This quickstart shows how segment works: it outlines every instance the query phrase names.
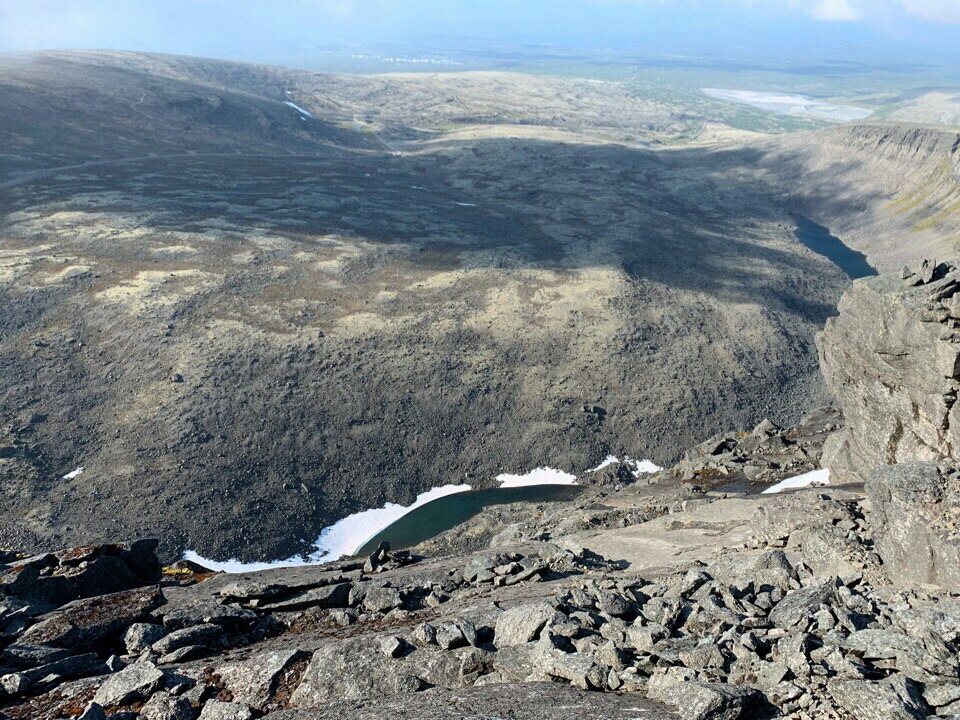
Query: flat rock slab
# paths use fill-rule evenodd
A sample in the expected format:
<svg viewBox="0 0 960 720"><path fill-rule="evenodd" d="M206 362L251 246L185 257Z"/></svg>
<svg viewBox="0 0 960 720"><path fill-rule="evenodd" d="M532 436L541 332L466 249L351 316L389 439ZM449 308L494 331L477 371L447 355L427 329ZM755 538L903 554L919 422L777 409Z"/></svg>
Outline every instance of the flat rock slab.
<svg viewBox="0 0 960 720"><path fill-rule="evenodd" d="M629 720L636 717L645 720L672 720L676 717L665 710L663 706L637 695L626 694L622 695L583 692L570 687L549 683L525 683L521 684L499 684L453 690L438 689L396 697L372 700L368 702L343 702L330 704L316 709L282 711L265 716L270 720L381 720L460 720L486 718L508 718L514 720Z"/></svg>

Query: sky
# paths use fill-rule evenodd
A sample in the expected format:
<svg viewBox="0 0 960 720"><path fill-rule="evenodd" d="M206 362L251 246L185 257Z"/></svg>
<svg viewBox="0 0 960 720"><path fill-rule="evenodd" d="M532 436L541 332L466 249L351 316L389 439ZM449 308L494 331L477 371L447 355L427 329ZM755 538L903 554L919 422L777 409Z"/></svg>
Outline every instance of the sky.
<svg viewBox="0 0 960 720"><path fill-rule="evenodd" d="M312 49L333 42L347 48L392 43L412 48L477 46L495 48L518 44L583 48L640 48L656 53L707 53L727 57L749 54L800 56L814 53L853 60L874 58L899 62L935 58L947 62L960 58L960 0L0 0L0 52L46 49L77 48L137 50L299 64L296 59L313 57Z"/></svg>

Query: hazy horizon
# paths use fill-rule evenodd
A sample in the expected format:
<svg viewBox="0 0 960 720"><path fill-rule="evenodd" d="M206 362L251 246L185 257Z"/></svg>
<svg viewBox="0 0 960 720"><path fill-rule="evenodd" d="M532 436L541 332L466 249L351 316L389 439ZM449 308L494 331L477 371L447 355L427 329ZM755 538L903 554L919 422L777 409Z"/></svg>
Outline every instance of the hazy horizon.
<svg viewBox="0 0 960 720"><path fill-rule="evenodd" d="M42 0L28 4L11 0L0 0L0 53L50 49L105 49L171 53L310 67L321 63L317 53L331 50L356 51L384 46L399 51L516 52L581 53L628 52L646 56L714 58L728 62L863 63L879 67L948 65L960 59L960 4L945 0L782 0L761 4L746 0L585 0L561 2L498 0L485 3L427 0L279 0L271 3L173 0L169 2L92 0L80 4L57 0Z"/></svg>

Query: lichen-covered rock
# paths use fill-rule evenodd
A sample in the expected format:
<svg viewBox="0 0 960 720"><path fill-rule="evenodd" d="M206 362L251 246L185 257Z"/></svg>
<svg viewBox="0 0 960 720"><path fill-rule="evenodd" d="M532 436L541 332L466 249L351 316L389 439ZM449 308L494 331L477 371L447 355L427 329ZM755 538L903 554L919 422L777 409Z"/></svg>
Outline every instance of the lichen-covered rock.
<svg viewBox="0 0 960 720"><path fill-rule="evenodd" d="M288 668L295 663L308 657L307 653L293 649L258 654L248 660L221 665L215 669L225 688L229 690L234 700L248 706L262 708L271 698L276 689L277 682Z"/></svg>
<svg viewBox="0 0 960 720"><path fill-rule="evenodd" d="M127 630L123 637L124 644L128 654L138 654L166 636L170 631L161 625L149 623L134 623Z"/></svg>
<svg viewBox="0 0 960 720"><path fill-rule="evenodd" d="M675 708L683 720L740 720L757 716L762 703L760 693L750 688L723 684L692 681L663 681L664 676L660 676L657 682L651 681L649 693L649 697L663 702Z"/></svg>
<svg viewBox="0 0 960 720"><path fill-rule="evenodd" d="M214 700L210 700L204 706L199 716L198 720L252 720L254 714L251 709L241 704L232 702L222 702Z"/></svg>
<svg viewBox="0 0 960 720"><path fill-rule="evenodd" d="M147 619L150 612L162 604L163 596L158 586L151 586L72 602L43 619L24 633L23 642L64 648L85 650L118 637L133 623Z"/></svg>
<svg viewBox="0 0 960 720"><path fill-rule="evenodd" d="M463 685L465 674L471 671L473 662L464 664L463 659L476 651L475 647L446 651L433 646L418 649L400 658L389 657L380 652L378 638L360 637L330 644L316 651L290 701L291 706L304 708L319 707L332 700L363 700L389 695L417 692L428 686L455 688Z"/></svg>
<svg viewBox="0 0 960 720"><path fill-rule="evenodd" d="M186 698L174 696L166 692L155 692L139 711L139 720L194 720L196 712L190 703Z"/></svg>

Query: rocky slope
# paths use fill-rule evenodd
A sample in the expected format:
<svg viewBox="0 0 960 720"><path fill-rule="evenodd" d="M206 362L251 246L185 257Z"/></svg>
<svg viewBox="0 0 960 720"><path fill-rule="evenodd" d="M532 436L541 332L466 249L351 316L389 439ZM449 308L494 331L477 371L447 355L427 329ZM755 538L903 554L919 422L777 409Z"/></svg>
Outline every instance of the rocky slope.
<svg viewBox="0 0 960 720"><path fill-rule="evenodd" d="M628 97L623 85L504 75L399 78L344 78L213 61L111 53L70 53L1 61L0 140L9 153L0 170L0 449L0 539L14 547L40 549L144 535L159 537L164 558L188 549L219 559L267 560L309 549L324 527L347 515L391 502L408 504L429 488L460 482L489 487L497 474L550 466L579 474L611 453L672 463L693 443L724 429L753 426L764 416L784 425L826 401L812 340L848 282L842 271L794 241L792 219L766 187L740 179L734 157L687 148L651 152L625 140L648 136L656 112L673 113Z"/></svg>
<svg viewBox="0 0 960 720"><path fill-rule="evenodd" d="M323 528L347 515L391 502L408 504L429 488L460 482L489 488L497 475L546 465L579 474L614 453L672 464L701 439L730 428L752 428L764 417L785 426L828 401L813 341L850 281L837 267L796 240L796 211L899 255L915 255L954 226L952 179L933 175L956 161L949 137L863 127L711 145L679 143L695 120L676 108L634 97L624 84L496 73L347 77L191 58L86 51L0 59L0 406L0 541L25 550L156 535L167 560L188 548L217 559L267 560L309 549ZM884 222L887 204L902 201L937 230ZM937 186L913 198L929 178Z"/></svg>
<svg viewBox="0 0 960 720"><path fill-rule="evenodd" d="M381 547L367 558L237 575L215 575L185 561L160 571L153 542L86 547L29 557L6 552L0 572L0 716L17 720L73 717L157 720L317 720L334 717L459 719L482 716L571 720L585 716L610 720L630 714L689 720L742 720L763 717L914 720L960 715L960 536L958 520L960 471L952 461L916 462L919 446L904 447L895 464L862 471L867 483L800 488L787 494L757 494L771 482L818 465L824 441L863 436L871 417L852 413L840 429L836 412L822 411L785 431L766 421L751 432L717 436L695 448L674 468L633 485L633 475L610 466L578 500L526 523L507 524L493 536L466 531L480 546L445 556L443 542L433 545L434 557ZM859 282L849 296L900 286L901 292L880 293L876 314L905 313L899 328L919 322L926 305L903 300L929 293L954 267L927 264L915 275ZM836 385L838 404L871 402L861 383ZM889 406L908 432L923 433L922 420L909 407ZM940 335L916 333L916 351L935 352ZM860 344L860 364L877 363L883 348ZM941 381L936 362L912 367Z"/></svg>

